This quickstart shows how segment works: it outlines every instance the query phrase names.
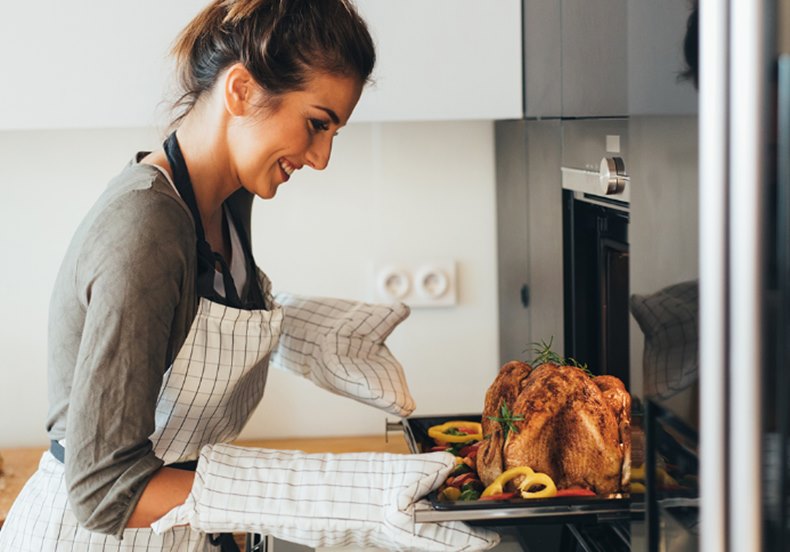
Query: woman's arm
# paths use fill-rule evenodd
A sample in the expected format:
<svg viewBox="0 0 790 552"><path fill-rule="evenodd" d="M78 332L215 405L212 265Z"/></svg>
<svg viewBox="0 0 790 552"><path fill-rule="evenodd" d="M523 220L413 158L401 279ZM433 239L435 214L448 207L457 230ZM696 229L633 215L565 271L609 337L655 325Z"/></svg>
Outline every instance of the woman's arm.
<svg viewBox="0 0 790 552"><path fill-rule="evenodd" d="M84 309L65 425L65 478L70 505L80 525L90 531L114 535L120 539L137 504L153 477L161 471L163 461L157 457L150 439L155 430L156 402L167 366L169 342L184 303L182 289L193 281L189 267L194 261L194 234L190 234L191 219L171 197L155 191L140 189L123 194L104 207L92 222L78 252L74 282L75 291ZM78 313L55 311L55 323L63 323ZM158 499L162 488L157 482L148 492ZM163 513L168 511L163 501Z"/></svg>
<svg viewBox="0 0 790 552"><path fill-rule="evenodd" d="M127 523L127 528L148 528L152 523L160 518L176 506L183 504L186 500L192 487L195 474L189 471L163 467L155 473L145 488Z"/></svg>

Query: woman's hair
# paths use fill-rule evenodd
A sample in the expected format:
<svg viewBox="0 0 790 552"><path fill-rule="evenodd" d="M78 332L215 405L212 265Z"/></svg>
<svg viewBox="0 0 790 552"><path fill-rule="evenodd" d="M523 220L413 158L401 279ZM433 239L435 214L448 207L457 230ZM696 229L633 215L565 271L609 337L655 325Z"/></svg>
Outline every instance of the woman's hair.
<svg viewBox="0 0 790 552"><path fill-rule="evenodd" d="M238 62L242 63L275 103L278 95L302 89L313 71L359 78L363 83L369 80L375 61L374 45L365 23L349 0L215 0L188 24L175 41L172 51L177 63L180 94L173 107L177 114L171 125L175 127L190 111L204 92L211 89L221 71Z"/></svg>
<svg viewBox="0 0 790 552"><path fill-rule="evenodd" d="M684 37L683 50L686 67L684 71L680 74L681 79L693 81L695 88L698 88L699 80L698 63L699 41L699 31L698 27L699 9L696 1L693 5L687 21L686 33Z"/></svg>

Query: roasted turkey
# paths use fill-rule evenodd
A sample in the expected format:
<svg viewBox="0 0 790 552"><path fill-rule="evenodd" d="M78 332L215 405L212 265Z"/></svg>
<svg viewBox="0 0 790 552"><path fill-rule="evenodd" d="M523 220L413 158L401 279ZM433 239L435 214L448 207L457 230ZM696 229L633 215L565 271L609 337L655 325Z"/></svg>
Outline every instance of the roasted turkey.
<svg viewBox="0 0 790 552"><path fill-rule="evenodd" d="M503 471L513 467L526 466L549 475L558 488L583 488L604 495L627 491L630 478L630 420L631 398L620 379L610 376L591 377L580 368L546 363L532 369L528 364L516 361L506 364L487 391L482 420L484 439L478 454L477 469L483 483L488 485ZM503 417L503 402L508 416Z"/></svg>

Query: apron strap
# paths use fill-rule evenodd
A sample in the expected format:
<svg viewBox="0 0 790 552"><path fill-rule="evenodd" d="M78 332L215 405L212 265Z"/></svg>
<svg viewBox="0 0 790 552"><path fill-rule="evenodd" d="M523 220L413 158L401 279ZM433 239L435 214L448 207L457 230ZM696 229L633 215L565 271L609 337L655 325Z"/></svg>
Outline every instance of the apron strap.
<svg viewBox="0 0 790 552"><path fill-rule="evenodd" d="M236 218L243 215L234 213L233 209L229 207L228 211L231 215L230 222L235 228L245 255L245 264L250 281L248 291L248 303L250 309L263 310L269 310L257 276L257 269L253 255L249 236L242 222Z"/></svg>
<svg viewBox="0 0 790 552"><path fill-rule="evenodd" d="M218 546L219 544L221 552L241 552L231 533L221 533L216 535L208 535L209 541L212 545Z"/></svg>
<svg viewBox="0 0 790 552"><path fill-rule="evenodd" d="M179 194L191 212L195 226L197 242L197 258L198 262L197 287L198 296L207 298L213 301L236 308L259 309L266 308L261 302L264 295L260 292L255 272L251 276L251 304L247 305L239 298L230 269L224 258L212 250L210 245L205 238L205 233L202 223L188 169L174 131L168 137L163 145L173 176L173 182ZM218 294L214 287L214 277L217 265L219 265L225 289L225 298ZM244 232L239 232L245 256L251 255L247 238ZM223 215L226 224L228 219Z"/></svg>
<svg viewBox="0 0 790 552"><path fill-rule="evenodd" d="M65 464L65 450L63 446L59 442L55 440L50 440L50 452L61 464Z"/></svg>

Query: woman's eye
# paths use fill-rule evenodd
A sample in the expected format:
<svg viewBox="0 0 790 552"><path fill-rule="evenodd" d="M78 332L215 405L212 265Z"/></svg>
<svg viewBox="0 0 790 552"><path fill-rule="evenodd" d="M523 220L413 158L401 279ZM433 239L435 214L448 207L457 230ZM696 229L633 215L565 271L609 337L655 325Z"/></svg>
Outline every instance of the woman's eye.
<svg viewBox="0 0 790 552"><path fill-rule="evenodd" d="M329 130L329 126L328 122L318 119L310 119L310 123L314 131L325 131Z"/></svg>

